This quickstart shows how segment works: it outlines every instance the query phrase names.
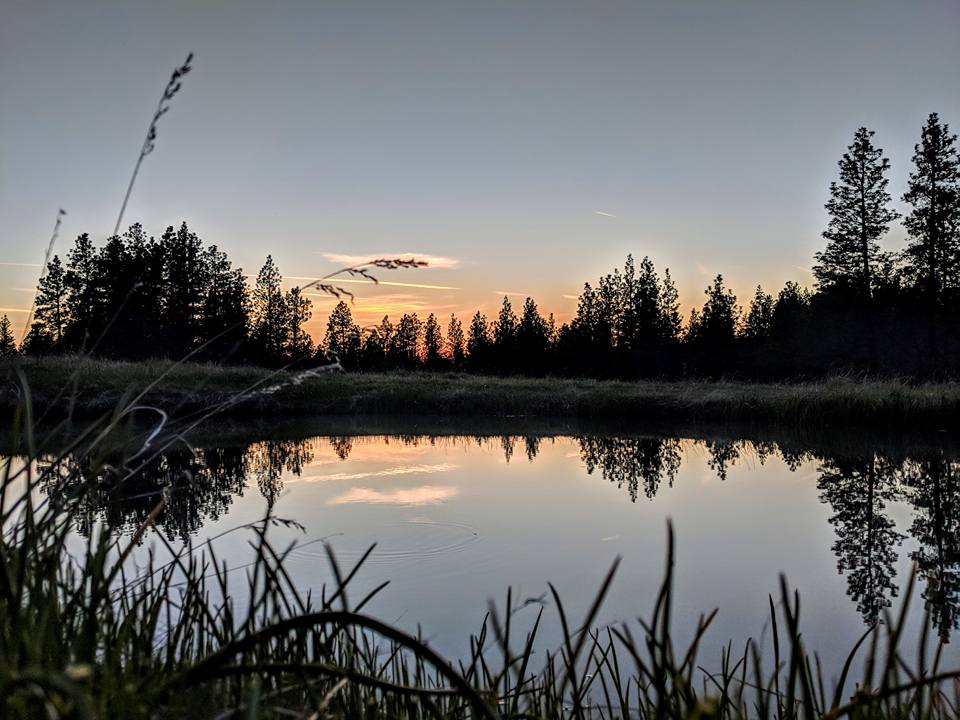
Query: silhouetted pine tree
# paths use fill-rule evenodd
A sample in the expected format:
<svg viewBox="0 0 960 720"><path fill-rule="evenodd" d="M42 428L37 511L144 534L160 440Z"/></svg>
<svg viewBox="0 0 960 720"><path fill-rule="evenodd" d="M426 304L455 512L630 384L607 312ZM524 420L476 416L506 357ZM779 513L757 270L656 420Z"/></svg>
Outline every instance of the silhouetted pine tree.
<svg viewBox="0 0 960 720"><path fill-rule="evenodd" d="M874 132L862 127L856 131L853 142L839 162L839 180L830 184L830 198L825 206L830 216L829 225L822 235L828 242L826 248L815 255L814 275L822 289L848 291L860 297L870 299L875 288L876 278L887 256L880 248L878 242L899 214L888 207L891 198L887 190L888 179L884 176L890 165L880 149L873 146L872 139Z"/></svg>
<svg viewBox="0 0 960 720"><path fill-rule="evenodd" d="M496 370L501 373L509 373L516 364L515 349L518 320L513 310L512 305L508 297L504 296L498 317L492 328L493 344L493 360Z"/></svg>
<svg viewBox="0 0 960 720"><path fill-rule="evenodd" d="M252 295L251 320L251 344L257 361L268 364L283 363L289 337L288 307L281 287L282 277L269 254L259 273Z"/></svg>
<svg viewBox="0 0 960 720"><path fill-rule="evenodd" d="M424 325L424 364L429 369L439 369L445 365L445 359L442 354L443 346L443 339L440 327L434 314L430 313Z"/></svg>
<svg viewBox="0 0 960 720"><path fill-rule="evenodd" d="M772 329L774 302L771 295L763 291L762 287L758 284L743 327L743 337L755 341L766 339L770 334Z"/></svg>
<svg viewBox="0 0 960 720"><path fill-rule="evenodd" d="M18 354L16 343L8 316L5 313L0 319L0 357L10 357Z"/></svg>
<svg viewBox="0 0 960 720"><path fill-rule="evenodd" d="M198 346L202 334L201 315L208 278L203 256L201 239L183 222L177 230L169 226L161 238L160 243L163 259L163 281L161 289L162 327L165 340L165 354L171 357L181 358Z"/></svg>
<svg viewBox="0 0 960 720"><path fill-rule="evenodd" d="M354 323L351 311L347 303L343 301L339 301L329 316L324 337L324 347L329 356L338 358L345 367L352 367L357 363L360 350L361 335L359 327ZM377 353L382 359L383 351L382 345L377 343ZM379 333L373 337L379 339Z"/></svg>
<svg viewBox="0 0 960 720"><path fill-rule="evenodd" d="M71 350L88 349L91 342L95 342L102 332L104 327L101 300L97 284L97 254L88 234L84 233L77 237L74 247L70 250L64 276L64 282L67 292L67 309L68 323L64 332L64 346Z"/></svg>
<svg viewBox="0 0 960 720"><path fill-rule="evenodd" d="M913 158L914 168L910 175L907 191L902 199L913 208L904 221L910 240L904 254L907 272L917 288L932 306L939 306L956 294L960 287L960 160L956 146L956 135L951 135L947 123L941 123L936 113L931 113L922 131L921 142L916 145Z"/></svg>
<svg viewBox="0 0 960 720"><path fill-rule="evenodd" d="M35 304L34 315L30 330L25 340L23 349L25 353L39 355L57 352L63 348L64 338L68 323L68 294L63 266L58 256L54 255L47 265L46 271L39 281Z"/></svg>
<svg viewBox="0 0 960 720"><path fill-rule="evenodd" d="M467 365L473 372L482 372L490 369L490 359L492 344L487 318L478 311L473 317L469 326L466 345L467 351Z"/></svg>
<svg viewBox="0 0 960 720"><path fill-rule="evenodd" d="M525 374L543 375L549 370L548 365L551 341L550 330L547 322L540 313L534 300L529 297L525 299L523 310L515 332L515 360L513 364L514 368Z"/></svg>
<svg viewBox="0 0 960 720"><path fill-rule="evenodd" d="M304 326L312 318L312 304L309 298L303 295L301 289L297 286L288 291L285 297L285 303L287 307L288 337L288 342L285 349L287 357L293 361L301 361L311 356L314 350L312 339Z"/></svg>
<svg viewBox="0 0 960 720"><path fill-rule="evenodd" d="M389 351L390 359L396 366L405 369L413 369L419 366L421 358L420 348L422 340L422 323L415 313L405 313L401 317L394 329Z"/></svg>
<svg viewBox="0 0 960 720"><path fill-rule="evenodd" d="M466 352L465 339L461 322L455 315L451 314L447 332L447 355L453 368L457 370L463 369L466 357Z"/></svg>
<svg viewBox="0 0 960 720"><path fill-rule="evenodd" d="M203 261L206 267L207 286L200 318L200 340L203 345L203 356L218 361L244 359L250 326L250 302L246 280L240 268L233 268L228 256L214 245L206 249L203 254Z"/></svg>
<svg viewBox="0 0 960 720"><path fill-rule="evenodd" d="M705 291L707 299L699 313L695 317L691 314L691 322L688 336L690 341L718 349L730 344L736 336L741 311L734 293L723 285L723 276L718 274L711 285Z"/></svg>

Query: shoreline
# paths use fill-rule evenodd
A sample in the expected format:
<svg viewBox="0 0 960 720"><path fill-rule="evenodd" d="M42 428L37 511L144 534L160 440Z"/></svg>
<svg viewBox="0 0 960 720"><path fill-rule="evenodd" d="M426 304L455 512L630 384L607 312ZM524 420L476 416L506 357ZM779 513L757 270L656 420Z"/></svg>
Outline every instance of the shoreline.
<svg viewBox="0 0 960 720"><path fill-rule="evenodd" d="M12 415L24 396L19 373L27 380L35 418L91 417L112 412L138 398L135 404L160 408L173 418L200 417L218 407L216 417L361 416L425 416L498 419L535 418L641 423L669 422L753 423L812 429L825 426L949 432L960 425L960 382L914 384L896 380L856 381L844 378L790 383L760 383L720 380L644 380L628 381L554 378L501 377L444 372L325 373L295 381L300 373L245 366L221 366L154 360L137 362L58 357L54 358L20 358L0 364L0 404Z"/></svg>

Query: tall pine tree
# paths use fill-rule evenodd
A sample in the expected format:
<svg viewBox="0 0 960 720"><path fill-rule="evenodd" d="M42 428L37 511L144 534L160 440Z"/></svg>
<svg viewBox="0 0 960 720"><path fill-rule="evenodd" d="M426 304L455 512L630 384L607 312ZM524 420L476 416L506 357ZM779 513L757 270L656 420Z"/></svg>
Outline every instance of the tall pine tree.
<svg viewBox="0 0 960 720"><path fill-rule="evenodd" d="M880 148L874 147L872 140L874 132L861 126L856 132L852 143L839 161L839 180L830 184L830 198L825 206L830 218L823 236L828 242L826 248L815 255L814 275L823 290L840 289L864 298L872 297L877 277L887 259L878 242L899 214L889 207L891 197L887 190L888 180L885 175L890 165Z"/></svg>
<svg viewBox="0 0 960 720"><path fill-rule="evenodd" d="M937 113L931 113L922 131L921 142L915 146L914 165L903 200L913 208L904 221L910 240L904 254L907 272L917 288L934 307L940 305L960 291L960 159L956 145L957 136L950 134L948 124L940 122Z"/></svg>

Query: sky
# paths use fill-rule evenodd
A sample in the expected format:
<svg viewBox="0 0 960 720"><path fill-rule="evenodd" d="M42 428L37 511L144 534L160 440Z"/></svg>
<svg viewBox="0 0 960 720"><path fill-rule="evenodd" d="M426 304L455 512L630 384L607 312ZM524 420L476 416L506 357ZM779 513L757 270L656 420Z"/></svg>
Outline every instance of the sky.
<svg viewBox="0 0 960 720"><path fill-rule="evenodd" d="M430 268L380 272L381 286L356 286L355 317L372 324L385 313L495 314L505 292L518 305L531 294L543 310L569 320L582 285L622 264L628 252L671 269L685 307L702 302L705 285L720 272L746 304L758 282L774 292L788 279L810 286L812 256L821 246L828 186L857 126L868 125L891 161L890 186L898 210L921 125L932 110L960 130L960 0L786 2L614 1L258 2L244 0L86 1L0 0L0 311L23 323L58 208L67 210L55 251L63 254L81 231L101 242L111 233L150 117L172 69L193 50L195 67L161 123L155 151L145 161L124 218L157 235L184 220L208 243L216 244L253 275L269 252L291 284L301 284L357 258L401 255L427 259ZM316 297L311 330L318 332L333 302ZM883 244L902 248L904 232L896 225Z"/></svg>

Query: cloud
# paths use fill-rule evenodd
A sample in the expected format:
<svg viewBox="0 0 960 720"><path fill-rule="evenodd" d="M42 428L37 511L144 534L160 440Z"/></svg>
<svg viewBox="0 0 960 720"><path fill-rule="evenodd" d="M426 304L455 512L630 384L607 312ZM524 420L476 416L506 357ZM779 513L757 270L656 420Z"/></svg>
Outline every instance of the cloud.
<svg viewBox="0 0 960 720"><path fill-rule="evenodd" d="M18 267L31 268L42 268L42 264L38 263L29 263L7 262L0 262L0 266Z"/></svg>
<svg viewBox="0 0 960 720"><path fill-rule="evenodd" d="M27 308L20 308L4 307L0 307L0 312L9 313L29 313L31 309Z"/></svg>
<svg viewBox="0 0 960 720"><path fill-rule="evenodd" d="M530 297L530 293L526 292L515 292L500 290L494 290L493 293L500 296L505 296Z"/></svg>
<svg viewBox="0 0 960 720"><path fill-rule="evenodd" d="M578 295L563 294L561 297L565 299L572 300L579 300L580 296Z"/></svg>
<svg viewBox="0 0 960 720"><path fill-rule="evenodd" d="M348 492L327 501L327 505L338 505L359 503L376 504L417 505L428 505L437 504L453 497L459 493L459 489L453 486L445 485L425 485L409 489L400 489L389 491L380 491L361 487L353 488Z"/></svg>
<svg viewBox="0 0 960 720"><path fill-rule="evenodd" d="M793 268L812 275L813 273L812 269L811 269L807 267L796 265L791 265Z"/></svg>
<svg viewBox="0 0 960 720"><path fill-rule="evenodd" d="M594 210L594 214L601 216L612 218L616 218L617 216L613 214L606 212L598 210Z"/></svg>
<svg viewBox="0 0 960 720"><path fill-rule="evenodd" d="M366 255L355 255L335 253L322 252L318 253L329 261L347 266L353 266L365 263L377 258L388 259L414 259L428 262L428 267L436 269L448 269L458 267L460 263L459 259L414 252L391 252L373 253Z"/></svg>

